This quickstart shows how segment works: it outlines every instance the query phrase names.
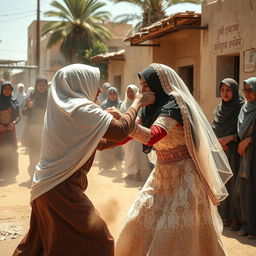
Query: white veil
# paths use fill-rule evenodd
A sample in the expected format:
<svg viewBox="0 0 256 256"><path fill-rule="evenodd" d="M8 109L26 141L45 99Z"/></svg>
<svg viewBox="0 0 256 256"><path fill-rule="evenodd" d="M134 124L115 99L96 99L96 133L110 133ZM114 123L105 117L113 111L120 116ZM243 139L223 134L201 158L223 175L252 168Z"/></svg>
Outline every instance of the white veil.
<svg viewBox="0 0 256 256"><path fill-rule="evenodd" d="M149 65L157 72L165 93L175 96L177 103L180 107L184 124L184 130L186 143L190 154L197 168L200 177L213 204L216 205L227 197L228 193L225 187L225 184L233 175L227 158L225 154L201 108L192 95L183 81L174 70L169 67L162 64L154 64Z"/></svg>
<svg viewBox="0 0 256 256"><path fill-rule="evenodd" d="M131 91L133 91L134 95L139 91L139 89L136 85L132 84L131 84L127 86L125 94L125 98L121 105L121 109L120 107L121 112L126 112L129 107L130 107L134 100L130 100L127 95L127 92L129 88L133 90Z"/></svg>

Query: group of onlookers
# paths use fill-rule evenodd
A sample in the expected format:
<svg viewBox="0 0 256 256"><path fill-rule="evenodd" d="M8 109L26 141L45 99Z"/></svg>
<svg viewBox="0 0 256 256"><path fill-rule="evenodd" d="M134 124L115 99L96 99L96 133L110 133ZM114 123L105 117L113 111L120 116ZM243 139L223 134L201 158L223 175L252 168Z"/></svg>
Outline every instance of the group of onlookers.
<svg viewBox="0 0 256 256"><path fill-rule="evenodd" d="M239 94L239 87L236 81L230 78L224 79L220 84L219 89L222 100L215 110L212 125L214 131L227 156L233 172L233 176L226 185L229 195L226 200L221 203L219 207L219 212L223 220L224 226L230 226L230 230L237 231L239 236L248 236L249 239L256 239L256 210L255 206L256 202L256 77L252 77L243 81L242 89L245 99Z"/></svg>
<svg viewBox="0 0 256 256"><path fill-rule="evenodd" d="M113 148L107 149L98 153L99 169L104 170L112 169L114 167L118 170L123 170L127 174L125 179L129 179L137 181L141 181L141 175L142 171L146 171L146 177L150 172L150 167L151 167L149 159L147 155L143 153L142 144L135 140L131 140L123 146L118 146ZM125 97L123 101L121 101L117 88L107 82L102 85L102 91L98 98L98 102L103 110L110 108L115 107L123 113L125 113L132 104L139 89L136 85L131 84L127 86L125 93ZM124 170L122 167L122 163L124 160Z"/></svg>
<svg viewBox="0 0 256 256"><path fill-rule="evenodd" d="M10 81L2 81L1 84L0 107L0 163L1 161L0 170L0 176L5 180L13 181L18 173L18 162L17 145L20 144L24 146L28 152L30 161L29 172L31 179L37 162L39 157L44 114L46 109L48 88L48 83L46 79L42 78L37 78L35 85L35 87L29 87L26 92L25 87L21 82L14 88Z"/></svg>

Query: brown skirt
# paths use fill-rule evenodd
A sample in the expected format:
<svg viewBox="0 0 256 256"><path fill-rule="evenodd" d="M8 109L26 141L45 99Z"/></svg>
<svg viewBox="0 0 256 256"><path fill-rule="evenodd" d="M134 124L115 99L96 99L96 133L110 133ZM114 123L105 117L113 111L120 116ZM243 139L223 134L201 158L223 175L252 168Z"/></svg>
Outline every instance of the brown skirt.
<svg viewBox="0 0 256 256"><path fill-rule="evenodd" d="M16 249L12 256L64 256L68 255L77 256L114 256L114 242L105 222L99 217L96 210L91 202L83 192L87 186L87 181L86 174L87 168L83 167L69 178L33 201L30 223L30 228L28 232Z"/></svg>

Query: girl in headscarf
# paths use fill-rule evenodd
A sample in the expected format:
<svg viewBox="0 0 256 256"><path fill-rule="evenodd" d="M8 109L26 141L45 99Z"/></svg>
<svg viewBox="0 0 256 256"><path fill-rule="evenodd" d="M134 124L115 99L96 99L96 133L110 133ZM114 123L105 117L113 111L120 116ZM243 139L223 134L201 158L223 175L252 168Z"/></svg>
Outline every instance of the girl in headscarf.
<svg viewBox="0 0 256 256"><path fill-rule="evenodd" d="M41 138L43 126L44 119L44 115L46 110L48 91L48 83L46 79L42 78L37 78L36 81L34 90L28 97L25 105L22 111L23 115L27 116L27 125L26 129L28 145L29 156L30 164L28 169L31 179L32 179L34 171L35 171L35 167L39 159L39 155L41 146Z"/></svg>
<svg viewBox="0 0 256 256"><path fill-rule="evenodd" d="M143 91L155 91L156 99L155 103L142 109L141 119L142 125L137 124L130 136L145 144L144 152L150 152L153 145L157 156L156 166L129 211L124 225L117 241L116 256L168 256L172 255L179 256L197 256L201 255L214 256L222 256L226 255L220 239L220 233L222 229L222 224L217 211L216 205L228 195L224 184L232 175L226 156L202 110L189 91L185 84L175 71L169 67L161 64L152 64L139 74Z"/></svg>
<svg viewBox="0 0 256 256"><path fill-rule="evenodd" d="M21 119L19 123L17 124L16 129L17 142L20 143L22 142L24 131L26 123L27 117L22 114L22 110L24 106L26 101L26 97L27 97L25 92L25 88L24 84L20 83L17 85L17 89L16 96L19 106L20 114Z"/></svg>
<svg viewBox="0 0 256 256"><path fill-rule="evenodd" d="M28 87L27 92L27 96L29 97L34 91L34 87Z"/></svg>
<svg viewBox="0 0 256 256"><path fill-rule="evenodd" d="M107 98L107 94L108 90L111 86L112 85L108 82L105 82L102 86L102 90L98 98L99 102L99 104L102 104Z"/></svg>
<svg viewBox="0 0 256 256"><path fill-rule="evenodd" d="M244 102L243 98L239 94L239 88L237 82L233 79L227 78L222 80L219 86L220 95L222 99L221 103L217 107L214 113L212 127L223 149L226 154L233 172L233 176L226 185L229 195L220 205L218 209L223 221L225 226L230 226L230 229L234 231L239 229L238 213L235 209L234 200L234 188L237 172L239 165L239 155L237 151L238 147L237 136L237 128L238 116L241 108Z"/></svg>
<svg viewBox="0 0 256 256"><path fill-rule="evenodd" d="M240 164L237 177L236 186L237 195L236 199L237 207L240 211L240 218L242 223L242 227L238 234L238 235L243 236L249 235L249 239L256 239L256 207L255 209L256 201L256 171L255 173L256 165L256 77L252 77L248 79L243 81L243 90L246 100L245 104L242 107L240 113L238 117L238 134L240 141L238 148L238 152L240 155Z"/></svg>
<svg viewBox="0 0 256 256"><path fill-rule="evenodd" d="M19 112L19 105L17 100L12 96L13 88L9 81L6 81L1 84L0 105L0 175L5 179L13 179L17 175L18 169L18 165L17 144L15 128L16 125L20 119Z"/></svg>
<svg viewBox="0 0 256 256"><path fill-rule="evenodd" d="M99 85L100 73L98 68L80 64L73 64L60 69L53 78L46 111L42 140L42 147L38 164L34 175L31 193L31 200L32 210L30 224L30 229L15 251L13 256L36 256L43 255L62 256L66 255L79 256L83 255L94 256L114 256L113 238L109 232L106 224L99 216L92 203L84 193L88 185L87 175L92 165L96 149L102 149L114 143L109 141L119 142L126 138L134 125L135 120L140 107L155 102L152 93L139 94L132 105L120 120L114 119L108 112L103 110L95 103L100 92Z"/></svg>
<svg viewBox="0 0 256 256"><path fill-rule="evenodd" d="M111 148L98 153L99 169L102 171L111 169L115 167L118 171L122 169L123 151L122 146L116 146L118 147ZM118 92L116 88L114 87L110 87L107 92L107 97L105 101L101 104L102 109L105 110L108 108L116 107L114 108L120 109L121 105L122 102L120 101Z"/></svg>
<svg viewBox="0 0 256 256"><path fill-rule="evenodd" d="M149 174L150 169L149 160L147 154L143 153L143 148L141 143L135 140L131 140L123 146L124 148L124 160L125 166L124 170L127 175L125 178L132 179L139 181L141 180L141 171L142 171L146 170ZM124 114L134 101L136 93L140 90L139 89L136 85L132 84L128 85L126 89L125 98L121 105L120 109Z"/></svg>

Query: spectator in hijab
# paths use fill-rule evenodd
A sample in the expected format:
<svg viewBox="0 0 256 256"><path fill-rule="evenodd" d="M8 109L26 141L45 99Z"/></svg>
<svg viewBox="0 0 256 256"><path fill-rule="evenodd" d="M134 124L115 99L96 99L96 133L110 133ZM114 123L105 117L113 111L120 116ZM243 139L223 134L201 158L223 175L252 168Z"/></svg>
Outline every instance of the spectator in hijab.
<svg viewBox="0 0 256 256"><path fill-rule="evenodd" d="M252 77L243 81L243 90L246 100L246 101L242 107L238 117L238 134L240 141L238 147L238 152L240 155L240 163L237 178L235 191L237 192L235 201L237 205L237 209L240 210L240 217L242 224L242 226L238 233L239 236L247 236L251 239L256 240L256 171L256 104L256 77Z"/></svg>
<svg viewBox="0 0 256 256"><path fill-rule="evenodd" d="M112 85L108 82L104 83L102 86L102 90L98 98L99 102L99 104L102 104L107 98L107 94L108 90L111 86Z"/></svg>
<svg viewBox="0 0 256 256"><path fill-rule="evenodd" d="M124 178L128 179L132 179L138 181L142 180L141 179L141 172L146 170L149 173L150 168L148 156L143 152L143 148L141 143L135 140L131 140L123 146L124 150L124 161L125 165L124 172L128 175ZM134 101L136 93L140 90L139 89L136 85L132 84L128 85L126 89L125 98L121 105L121 112L125 113Z"/></svg>
<svg viewBox="0 0 256 256"><path fill-rule="evenodd" d="M236 81L230 78L225 78L227 79L222 80L219 86L220 95L222 100L220 104L216 108L213 118L212 127L223 149L226 154L233 172L233 177L227 182L226 187L228 191L229 195L220 205L218 208L220 215L222 218L224 226L230 226L230 229L234 231L239 229L238 213L235 208L234 195L234 188L237 172L239 166L238 141L236 140L237 132L237 128L238 116L241 108L244 102L243 98L239 94L239 87Z"/></svg>
<svg viewBox="0 0 256 256"><path fill-rule="evenodd" d="M12 96L13 88L9 81L6 81L1 84L0 107L0 174L4 179L9 180L13 180L16 175L17 175L18 169L17 141L16 138L15 127L20 119L19 112L19 108L18 101Z"/></svg>
<svg viewBox="0 0 256 256"><path fill-rule="evenodd" d="M41 146L41 138L45 112L47 103L48 87L48 83L46 79L42 78L37 78L35 85L34 91L28 97L25 105L22 112L27 117L27 121L28 127L27 126L28 141L29 157L30 161L29 172L31 179L35 170L35 167L39 159L39 155Z"/></svg>
<svg viewBox="0 0 256 256"><path fill-rule="evenodd" d="M25 88L24 84L20 83L17 85L17 89L16 96L19 106L21 120L20 121L17 125L16 128L16 135L18 144L21 144L23 137L25 126L27 118L22 113L22 109L24 106L26 101L26 97L27 97L25 92Z"/></svg>
<svg viewBox="0 0 256 256"><path fill-rule="evenodd" d="M117 170L121 170L122 168L123 153L122 146L116 146L118 147L108 149L98 153L99 168L102 172L102 170L107 170L111 169L115 167ZM105 110L109 108L114 107L118 109L120 109L121 105L122 102L120 101L118 92L116 88L111 86L108 90L107 94L107 98L101 105L102 109Z"/></svg>

